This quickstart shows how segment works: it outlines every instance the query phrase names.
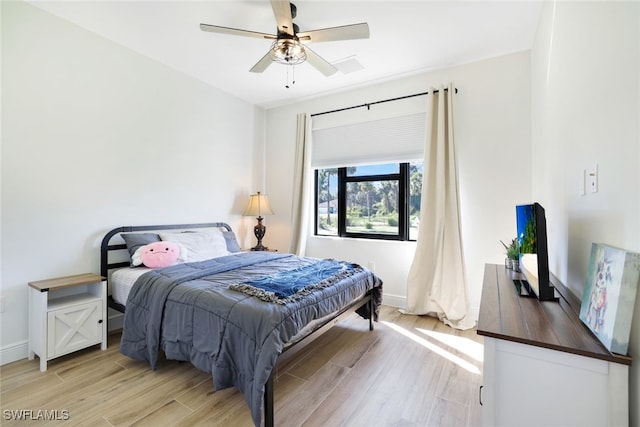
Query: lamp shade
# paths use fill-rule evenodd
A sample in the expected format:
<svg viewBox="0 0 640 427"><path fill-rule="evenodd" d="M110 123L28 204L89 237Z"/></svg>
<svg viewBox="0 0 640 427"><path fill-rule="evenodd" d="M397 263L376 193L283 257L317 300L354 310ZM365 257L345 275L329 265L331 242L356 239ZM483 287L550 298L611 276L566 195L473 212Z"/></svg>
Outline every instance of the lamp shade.
<svg viewBox="0 0 640 427"><path fill-rule="evenodd" d="M267 196L257 192L257 194L250 195L249 203L242 215L249 216L255 216L260 217L264 215L273 215L274 213L271 207Z"/></svg>

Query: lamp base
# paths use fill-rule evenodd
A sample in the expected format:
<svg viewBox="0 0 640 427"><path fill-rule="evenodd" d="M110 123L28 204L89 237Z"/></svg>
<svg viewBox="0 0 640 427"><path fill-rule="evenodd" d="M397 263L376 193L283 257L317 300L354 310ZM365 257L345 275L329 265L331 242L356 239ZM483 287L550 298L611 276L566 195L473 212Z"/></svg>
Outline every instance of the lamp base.
<svg viewBox="0 0 640 427"><path fill-rule="evenodd" d="M263 217L257 217L258 222L254 229L254 233L256 237L257 241L257 245L250 250L254 251L268 251L269 249L262 245L262 240L266 232L266 227L262 224Z"/></svg>

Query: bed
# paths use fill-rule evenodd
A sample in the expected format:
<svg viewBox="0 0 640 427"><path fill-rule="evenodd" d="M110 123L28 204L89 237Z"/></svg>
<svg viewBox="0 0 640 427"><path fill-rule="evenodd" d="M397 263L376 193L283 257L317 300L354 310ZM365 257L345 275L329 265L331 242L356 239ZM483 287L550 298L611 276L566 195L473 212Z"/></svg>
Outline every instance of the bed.
<svg viewBox="0 0 640 427"><path fill-rule="evenodd" d="M124 313L124 323L120 349L123 354L147 362L155 370L160 350L170 360L190 361L196 368L212 374L214 386L217 391L234 385L243 393L255 425L274 426L273 395L274 368L280 356L331 326L337 317L355 311L369 322L370 331L377 317L382 298L382 281L372 272L356 264L335 260L323 260L284 253L241 251L230 225L219 223L124 227L114 228L104 236L101 247L101 274L107 278L110 291L109 306ZM178 241L186 251L185 262L162 268L131 267L135 254L145 243L156 241Z"/></svg>

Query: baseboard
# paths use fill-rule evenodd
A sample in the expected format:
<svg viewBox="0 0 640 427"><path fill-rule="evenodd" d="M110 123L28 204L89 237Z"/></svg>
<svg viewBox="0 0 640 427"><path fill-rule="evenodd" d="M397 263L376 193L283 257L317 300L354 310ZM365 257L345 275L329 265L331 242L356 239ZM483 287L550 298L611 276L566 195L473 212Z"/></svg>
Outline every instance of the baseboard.
<svg viewBox="0 0 640 427"><path fill-rule="evenodd" d="M405 308L406 306L406 298L405 296L385 294L383 292L383 304L388 306L400 308Z"/></svg>
<svg viewBox="0 0 640 427"><path fill-rule="evenodd" d="M4 347L0 349L0 365L4 365L10 363L27 358L28 356L28 341L26 340L21 342Z"/></svg>

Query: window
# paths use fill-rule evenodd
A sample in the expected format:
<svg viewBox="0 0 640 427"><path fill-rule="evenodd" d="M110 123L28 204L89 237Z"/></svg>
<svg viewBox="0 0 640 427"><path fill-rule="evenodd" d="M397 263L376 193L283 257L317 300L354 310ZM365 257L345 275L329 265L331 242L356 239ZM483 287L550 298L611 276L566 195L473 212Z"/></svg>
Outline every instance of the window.
<svg viewBox="0 0 640 427"><path fill-rule="evenodd" d="M316 208L315 215L316 235L401 240L416 240L419 221L422 180L422 161L411 163L389 163L361 166L352 166L337 168L315 169Z"/></svg>

